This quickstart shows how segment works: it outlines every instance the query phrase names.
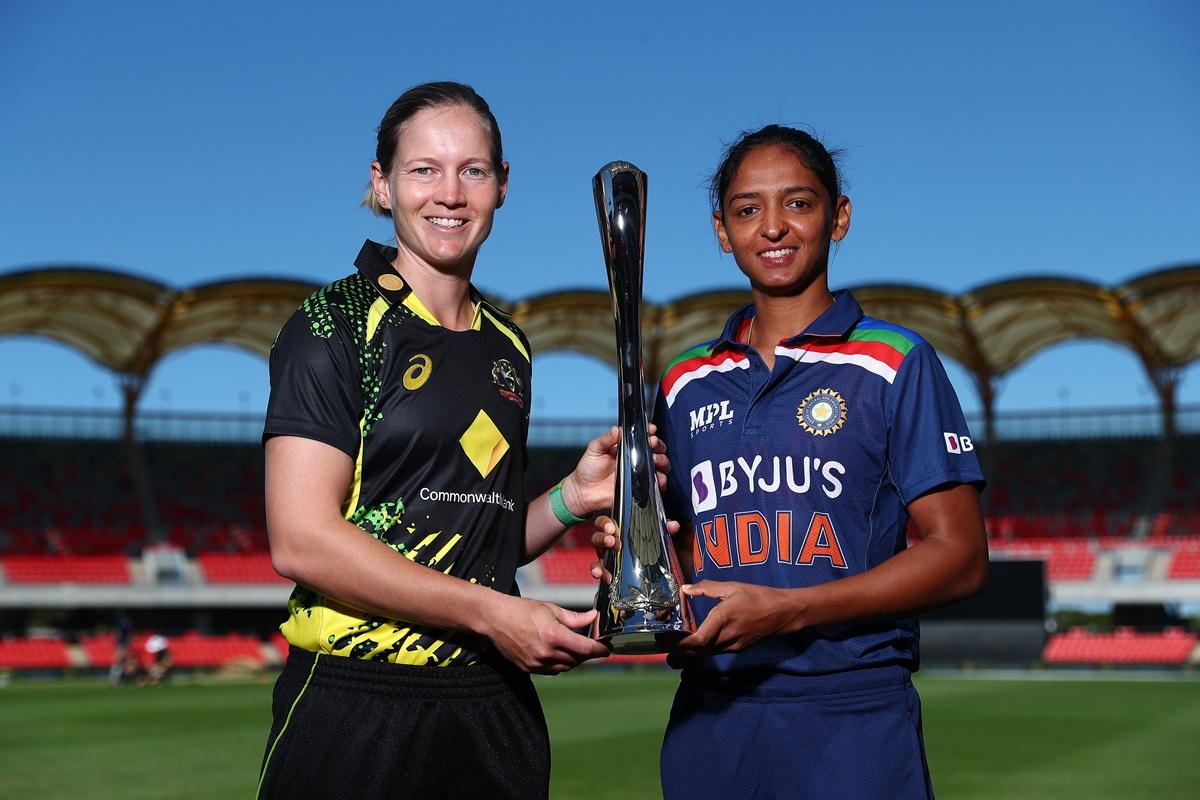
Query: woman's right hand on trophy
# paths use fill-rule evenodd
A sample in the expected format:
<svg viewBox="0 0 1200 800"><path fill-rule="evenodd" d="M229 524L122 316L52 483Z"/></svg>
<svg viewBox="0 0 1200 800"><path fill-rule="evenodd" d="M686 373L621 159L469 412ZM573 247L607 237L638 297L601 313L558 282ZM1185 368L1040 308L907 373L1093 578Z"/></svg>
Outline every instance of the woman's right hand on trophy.
<svg viewBox="0 0 1200 800"><path fill-rule="evenodd" d="M606 656L609 650L604 644L579 633L576 629L589 629L595 618L595 610L579 612L569 610L548 602L498 593L484 615L482 632L506 659L524 671L542 674L557 674L573 668L586 660Z"/></svg>
<svg viewBox="0 0 1200 800"><path fill-rule="evenodd" d="M612 518L601 514L594 519L594 530L592 534L591 541L598 559L590 567L591 576L595 579L611 582L612 576L604 566L605 554L609 551L615 551L620 549L620 538L616 524ZM667 520L667 530L673 537L677 535L681 529L680 523L672 520ZM665 479L660 472L660 480Z"/></svg>

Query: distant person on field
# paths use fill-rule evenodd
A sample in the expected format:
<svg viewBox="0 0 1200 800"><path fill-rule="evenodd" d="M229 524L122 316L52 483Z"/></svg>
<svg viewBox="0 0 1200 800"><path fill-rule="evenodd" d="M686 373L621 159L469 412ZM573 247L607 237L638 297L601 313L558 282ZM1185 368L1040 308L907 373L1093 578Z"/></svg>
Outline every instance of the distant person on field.
<svg viewBox="0 0 1200 800"><path fill-rule="evenodd" d="M135 649L127 647L117 651L117 656L114 660L114 668L116 672L115 684L125 686L142 686L146 684L147 678L147 672L141 662L140 655Z"/></svg>
<svg viewBox="0 0 1200 800"><path fill-rule="evenodd" d="M149 636L144 646L150 660L150 664L147 669L147 683L156 684L163 682L168 676L173 666L173 660L170 652L168 638L159 634Z"/></svg>

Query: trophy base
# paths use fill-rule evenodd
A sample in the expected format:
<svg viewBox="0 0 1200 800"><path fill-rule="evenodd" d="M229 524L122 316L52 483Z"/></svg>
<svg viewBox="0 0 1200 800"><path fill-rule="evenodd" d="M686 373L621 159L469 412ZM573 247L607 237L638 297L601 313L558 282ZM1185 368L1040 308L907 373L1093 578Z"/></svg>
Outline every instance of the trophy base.
<svg viewBox="0 0 1200 800"><path fill-rule="evenodd" d="M616 633L599 639L611 648L613 654L622 655L642 655L667 652L673 648L677 642L687 636L689 632L685 630L657 630Z"/></svg>

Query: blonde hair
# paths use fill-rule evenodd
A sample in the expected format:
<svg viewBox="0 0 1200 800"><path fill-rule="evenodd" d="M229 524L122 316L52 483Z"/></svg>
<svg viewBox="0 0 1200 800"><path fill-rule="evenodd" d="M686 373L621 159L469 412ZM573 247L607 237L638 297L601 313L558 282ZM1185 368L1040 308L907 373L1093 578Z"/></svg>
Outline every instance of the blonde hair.
<svg viewBox="0 0 1200 800"><path fill-rule="evenodd" d="M388 108L377 130L376 160L380 165L384 176L390 173L401 129L416 113L427 108L460 105L471 109L476 112L491 138L491 159L497 174L503 173L503 159L501 135L498 124L486 101L471 86L451 81L442 81L421 84L408 89ZM373 184L369 183L360 204L378 216L391 218L391 211L383 207L374 190Z"/></svg>
<svg viewBox="0 0 1200 800"><path fill-rule="evenodd" d="M371 211L376 216L387 218L391 218L391 211L382 205L377 196L372 182L368 182L359 206L365 207Z"/></svg>

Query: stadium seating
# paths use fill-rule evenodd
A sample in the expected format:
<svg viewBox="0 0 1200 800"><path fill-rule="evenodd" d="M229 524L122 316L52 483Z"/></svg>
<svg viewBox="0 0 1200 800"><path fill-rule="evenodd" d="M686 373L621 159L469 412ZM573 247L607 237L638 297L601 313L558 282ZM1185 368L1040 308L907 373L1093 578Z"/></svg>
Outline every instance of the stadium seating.
<svg viewBox="0 0 1200 800"><path fill-rule="evenodd" d="M288 584L271 568L265 527L262 448L257 443L223 444L65 440L11 440L0 444L0 580L6 591L41 598L47 584L126 585L137 609L144 594L154 606L200 580L206 593L266 597L246 587ZM1146 581L1153 596L1193 595L1200 573L1200 436L1186 435L1167 448L1157 439L1083 439L1051 442L1006 441L982 451L991 484L984 497L992 558L1044 559L1053 596L1093 597L1110 586L1128 595L1131 581ZM259 631L269 648L254 637L189 634L171 637L171 652L176 666L210 668L234 661L270 665L286 657L287 645L274 630L275 615L262 612L251 623L210 611L197 611L189 621L165 621L155 612L141 616L135 624ZM1123 630L1105 635L1076 631L1051 636L1043 653L1050 664L1183 664L1195 652L1197 636L1179 631L1154 635ZM586 522L569 530L558 544L522 573L522 589L534 597L546 583L584 604L596 585L588 571L595 557L590 542L593 527ZM76 645L45 638L13 639L0 644L0 669L64 669L70 664L110 667L117 647L112 636L82 637ZM533 496L545 490L576 465L580 448L543 448L532 452L526 481ZM88 630L98 622L94 612L86 609L62 624L64 631ZM612 657L604 663L660 663L662 656ZM12 629L29 631L34 617L22 611ZM138 635L131 644L144 660L145 635Z"/></svg>
<svg viewBox="0 0 1200 800"><path fill-rule="evenodd" d="M152 532L170 533L170 541L193 554L205 550L228 552L261 552L266 550L263 503L263 463L261 446L251 444L141 443L131 446L112 440L32 439L0 445L0 555L43 555L122 554L134 556L153 539Z"/></svg>
<svg viewBox="0 0 1200 800"><path fill-rule="evenodd" d="M116 658L116 638L111 635L81 637L79 644L89 665L96 668L107 668L113 665ZM147 637L143 635L132 640L131 644L139 654L144 652L144 642Z"/></svg>
<svg viewBox="0 0 1200 800"><path fill-rule="evenodd" d="M1119 628L1111 633L1093 633L1081 628L1074 628L1065 633L1054 634L1048 639L1042 658L1047 664L1183 664L1187 662L1200 637L1177 628L1170 628L1161 633L1139 633L1127 628Z"/></svg>
<svg viewBox="0 0 1200 800"><path fill-rule="evenodd" d="M116 440L21 440L0 448L0 555L36 555L138 554L148 542L164 538L193 556L203 552L265 552L262 449L254 443L139 442L131 446ZM1181 436L1170 449L1157 439L1091 439L999 442L984 452L990 484L984 496L992 540L1200 535L1200 470L1200 436ZM530 491L537 494L569 472L578 458L578 448L541 448L532 452L526 480ZM586 547L590 533L586 526L568 536L569 541Z"/></svg>
<svg viewBox="0 0 1200 800"><path fill-rule="evenodd" d="M100 584L124 584L132 581L128 560L120 555L72 556L35 556L8 556L0 558L0 562L9 583L77 583Z"/></svg>
<svg viewBox="0 0 1200 800"><path fill-rule="evenodd" d="M179 636L168 637L169 649L174 666L186 668L209 668L220 667L234 661L245 661L255 664L263 664L263 655L260 641L256 638L235 634L220 636L210 636L192 632L187 632ZM112 665L116 656L116 638L111 635L83 637L79 643L88 663L95 668L106 668ZM137 634L131 638L130 645L143 665L149 665L150 657L144 647L149 634Z"/></svg>
<svg viewBox="0 0 1200 800"><path fill-rule="evenodd" d="M207 582L224 584L237 583L259 584L266 583L291 583L287 579L278 575L273 568L269 554L263 553L200 553L196 560L204 577Z"/></svg>
<svg viewBox="0 0 1200 800"><path fill-rule="evenodd" d="M1180 436L1171 447L1159 439L1143 438L1000 442L990 450L989 487L984 497L989 513L989 531L993 539L1107 537L1131 537L1138 530L1140 518L1150 520L1154 533L1177 536L1200 534L1200 477L1194 465L1200 462L1200 437Z"/></svg>
<svg viewBox="0 0 1200 800"><path fill-rule="evenodd" d="M1040 559L1046 562L1047 578L1052 581L1076 581L1087 580L1092 577L1096 562L1096 553L1092 543L1088 539L1076 538L1070 539L1043 538L1023 540L992 540L989 544L992 555L1011 558Z"/></svg>
<svg viewBox="0 0 1200 800"><path fill-rule="evenodd" d="M264 661L261 645L258 639L236 634L221 636L206 636L194 633L169 638L170 653L176 666L208 668L225 666L231 662L240 661L261 665Z"/></svg>
<svg viewBox="0 0 1200 800"><path fill-rule="evenodd" d="M143 517L128 448L116 440L26 440L0 445L0 551L11 554L80 554L130 551L126 549L142 532Z"/></svg>
<svg viewBox="0 0 1200 800"><path fill-rule="evenodd" d="M1179 541L1172 549L1170 560L1167 567L1166 575L1169 580L1200 580L1200 537L1187 537Z"/></svg>
<svg viewBox="0 0 1200 800"><path fill-rule="evenodd" d="M289 648L289 644L283 634L279 631L275 631L270 635L269 643L274 649L278 657L281 662L286 661Z"/></svg>
<svg viewBox="0 0 1200 800"><path fill-rule="evenodd" d="M574 585L593 583L590 573L590 566L596 560L595 551L590 547L571 547L559 546L553 548L542 556L538 562L541 568L543 580L547 583Z"/></svg>
<svg viewBox="0 0 1200 800"><path fill-rule="evenodd" d="M66 643L61 640L42 637L31 637L0 641L0 668L21 669L63 669L70 666L69 652Z"/></svg>

